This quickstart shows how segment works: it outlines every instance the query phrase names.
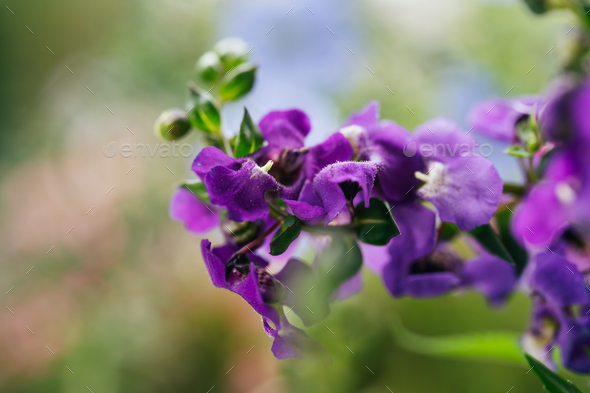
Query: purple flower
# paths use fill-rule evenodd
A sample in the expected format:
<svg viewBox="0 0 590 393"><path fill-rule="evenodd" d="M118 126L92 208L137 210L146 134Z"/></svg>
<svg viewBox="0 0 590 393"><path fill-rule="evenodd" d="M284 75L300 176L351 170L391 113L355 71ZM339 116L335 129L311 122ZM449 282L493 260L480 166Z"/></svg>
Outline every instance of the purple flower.
<svg viewBox="0 0 590 393"><path fill-rule="evenodd" d="M272 191L279 191L280 187L273 177L260 168L255 162L245 159L232 159L215 147L205 147L197 156L192 166L193 171L203 180L212 204L218 206L226 208L230 219L238 222L247 221L254 221L262 218L268 214L269 208L265 198L266 193Z"/></svg>
<svg viewBox="0 0 590 393"><path fill-rule="evenodd" d="M590 179L587 178L589 169L586 165L582 164L583 158L570 148L566 147L559 151L554 152L547 165L544 179L531 188L517 209L512 224L512 230L515 236L520 242L543 247L550 246L556 242L564 231L572 224L577 223L587 227L590 223L590 207L587 202L590 197ZM541 210L545 214L538 214Z"/></svg>
<svg viewBox="0 0 590 393"><path fill-rule="evenodd" d="M196 234L204 234L219 224L219 216L218 211L215 207L206 204L199 200L192 192L185 188L181 187L175 191L170 201L170 216L173 220L185 223L185 228L190 232Z"/></svg>
<svg viewBox="0 0 590 393"><path fill-rule="evenodd" d="M491 304L496 305L500 303L511 293L516 281L515 271L510 264L494 256L485 254L466 262L456 254L449 243L436 243L435 213L417 203L395 205L393 213L402 234L390 240L384 262L378 260L385 256L365 255L366 263L379 266L385 286L393 296L398 297L406 295L419 298L439 296L455 289L472 288L484 294Z"/></svg>
<svg viewBox="0 0 590 393"><path fill-rule="evenodd" d="M362 110L351 115L341 132L349 137L354 149L358 151L359 158L377 164L377 187L389 201L402 201L410 197L409 192L420 184L419 180L415 178L414 172L424 170L424 163L418 155L405 155L404 148L416 141L411 134L402 127L391 121L385 120L379 121L379 103L370 101Z"/></svg>
<svg viewBox="0 0 590 393"><path fill-rule="evenodd" d="M325 141L317 145L308 148L304 146L304 140L310 129L310 121L305 113L297 109L282 111L273 111L266 115L259 123L261 131L268 144L251 156L259 165L263 165L270 160L274 161L269 173L278 183L282 185L281 196L284 200L298 200L300 192L306 181L311 181L318 172L327 165L341 161L347 161L351 159L353 154L352 148L347 140L342 134L336 133L332 135Z"/></svg>
<svg viewBox="0 0 590 393"><path fill-rule="evenodd" d="M279 359L298 357L310 361L328 365L331 361L329 353L321 344L307 336L305 332L291 325L279 311L287 295L287 290L281 282L265 269L267 262L250 252L248 256L235 254L235 249L230 246L223 246L211 249L211 243L207 240L202 240L201 247L205 264L213 284L217 287L227 289L239 295L262 317L264 329L268 335L274 338L272 349L273 354Z"/></svg>
<svg viewBox="0 0 590 393"><path fill-rule="evenodd" d="M468 117L468 123L477 131L491 138L510 143L516 142L516 126L519 121L524 119L541 109L542 103L541 98L534 96L523 96L510 99L505 99L497 98L476 104L470 111Z"/></svg>
<svg viewBox="0 0 590 393"><path fill-rule="evenodd" d="M457 224L461 230L471 230L478 226L488 223L497 209L502 193L503 183L492 162L483 157L474 155L471 149L474 140L463 133L457 125L449 120L441 118L436 118L416 128L415 135L420 147L420 151L424 151L423 146L427 145L433 149L432 154L427 159L428 170L425 174L417 172L416 176L425 182L416 192L418 196L433 203L439 214L441 220Z"/></svg>
<svg viewBox="0 0 590 393"><path fill-rule="evenodd" d="M362 191L363 199L366 207L368 207L377 169L376 164L369 162L342 162L329 165L320 171L313 181L313 187L316 194L321 201L323 209L326 213L325 225L331 221L339 214L349 201L352 202L358 192Z"/></svg>
<svg viewBox="0 0 590 393"><path fill-rule="evenodd" d="M378 120L378 103L370 103L363 110L352 115L341 132L348 136L353 147L358 147L359 157L376 163L378 168L376 186L376 195L381 195L391 203L413 200L417 197L428 200L434 204L442 220L457 224L461 230L470 230L480 225L487 224L495 212L502 193L503 184L494 166L490 161L474 152L474 141L453 122L440 118L432 120L418 127L413 135L395 123ZM420 188L420 179L425 183Z"/></svg>
<svg viewBox="0 0 590 393"><path fill-rule="evenodd" d="M562 363L570 369L582 373L590 373L590 360L583 348L590 346L590 300L582 274L577 270L576 266L560 256L547 251L536 257L533 271L530 277L529 284L533 291L534 301L531 325L523 343L526 350L536 352L538 358L550 366L554 366L550 356L546 356L555 345L559 345ZM578 313L574 312L573 306L582 306Z"/></svg>
<svg viewBox="0 0 590 393"><path fill-rule="evenodd" d="M590 141L590 116L588 116L588 109L590 106L590 78L581 84L575 84L570 81L561 81L562 83L558 85L553 94L551 99L543 110L540 121L543 134L550 140L573 143L583 143L587 145Z"/></svg>

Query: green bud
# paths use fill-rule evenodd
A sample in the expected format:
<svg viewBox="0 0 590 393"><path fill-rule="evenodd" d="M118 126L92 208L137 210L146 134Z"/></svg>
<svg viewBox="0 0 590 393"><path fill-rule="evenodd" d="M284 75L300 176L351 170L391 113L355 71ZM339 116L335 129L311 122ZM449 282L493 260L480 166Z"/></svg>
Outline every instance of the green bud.
<svg viewBox="0 0 590 393"><path fill-rule="evenodd" d="M224 76L221 82L220 93L223 100L228 101L235 100L247 94L252 88L254 83L257 66L252 63L243 63L232 69L228 74Z"/></svg>
<svg viewBox="0 0 590 393"><path fill-rule="evenodd" d="M195 68L197 74L201 80L212 83L216 81L221 73L223 72L223 65L217 53L210 51L202 55L196 63Z"/></svg>
<svg viewBox="0 0 590 393"><path fill-rule="evenodd" d="M228 70L246 61L249 50L248 45L242 39L235 37L229 37L221 40L214 45L213 51L217 53L222 62Z"/></svg>
<svg viewBox="0 0 590 393"><path fill-rule="evenodd" d="M549 1L545 0L524 0L524 1L532 12L536 14L542 14L546 12L550 9L550 6Z"/></svg>
<svg viewBox="0 0 590 393"><path fill-rule="evenodd" d="M211 95L203 91L193 84L189 84L189 98L187 106L189 108L188 113L188 120L192 126L200 130L211 133L219 132L221 120L219 111L212 99Z"/></svg>
<svg viewBox="0 0 590 393"><path fill-rule="evenodd" d="M190 129L190 125L188 121L187 116L183 110L179 108L171 108L161 113L155 122L154 127L155 134L159 137L169 141L179 139L186 135Z"/></svg>

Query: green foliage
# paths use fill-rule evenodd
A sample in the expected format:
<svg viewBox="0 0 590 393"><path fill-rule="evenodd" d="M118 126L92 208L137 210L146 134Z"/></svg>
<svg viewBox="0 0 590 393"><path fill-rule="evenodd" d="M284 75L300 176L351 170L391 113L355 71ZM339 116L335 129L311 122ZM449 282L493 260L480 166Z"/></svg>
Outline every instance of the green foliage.
<svg viewBox="0 0 590 393"><path fill-rule="evenodd" d="M456 359L471 360L494 361L505 363L524 365L518 344L518 334L506 332L495 332L477 333L430 337L417 334L406 329L396 317L391 317L391 325L395 339L398 345L410 351L430 356L444 357Z"/></svg>
<svg viewBox="0 0 590 393"><path fill-rule="evenodd" d="M347 280L354 276L360 269L362 265L362 255L359 247L353 235L348 234L344 234L339 236L333 236L329 247L321 254L318 264L318 278L321 290L326 296L331 295L334 290Z"/></svg>
<svg viewBox="0 0 590 393"><path fill-rule="evenodd" d="M518 275L520 275L526 266L528 259L528 253L514 238L511 232L510 225L511 219L513 215L512 211L508 208L500 210L496 213L496 217L500 234L500 239L515 263Z"/></svg>
<svg viewBox="0 0 590 393"><path fill-rule="evenodd" d="M470 232L480 243L483 246L491 253L511 263L512 264L517 265L498 235L489 224L485 224L474 229Z"/></svg>
<svg viewBox="0 0 590 393"><path fill-rule="evenodd" d="M194 195L201 201L207 204L211 203L206 189L204 184L199 180L188 180L181 186L189 190Z"/></svg>
<svg viewBox="0 0 590 393"><path fill-rule="evenodd" d="M512 145L510 146L504 150L504 153L509 155L512 156L522 158L528 158L532 156L532 153L526 149L519 145Z"/></svg>
<svg viewBox="0 0 590 393"><path fill-rule="evenodd" d="M270 255L279 255L285 252L291 243L296 239L297 239L301 232L301 221L295 216L290 214L284 221L282 225L279 229L274 235L271 241L270 246Z"/></svg>
<svg viewBox="0 0 590 393"><path fill-rule="evenodd" d="M210 133L217 133L220 129L221 120L219 110L211 98L211 96L192 84L189 84L189 95L188 106L189 110L188 115L188 119L192 126L200 130Z"/></svg>
<svg viewBox="0 0 590 393"><path fill-rule="evenodd" d="M527 353L524 354L526 358L533 370L542 381L544 389L550 393L583 393L570 381L566 380L548 368L543 364L531 356Z"/></svg>
<svg viewBox="0 0 590 393"><path fill-rule="evenodd" d="M355 207L355 223L357 236L360 241L374 245L386 245L394 237L399 235L400 231L393 217L388 203L380 199L371 198L369 208L365 207L364 201Z"/></svg>
<svg viewBox="0 0 590 393"><path fill-rule="evenodd" d="M253 122L248 110L244 107L244 114L237 137L235 144L235 149L234 156L237 158L251 154L260 148L264 141L261 133L257 125Z"/></svg>
<svg viewBox="0 0 590 393"><path fill-rule="evenodd" d="M221 86L219 92L222 99L226 101L236 100L250 92L254 84L257 67L254 63L243 63L230 70L223 78L221 82Z"/></svg>

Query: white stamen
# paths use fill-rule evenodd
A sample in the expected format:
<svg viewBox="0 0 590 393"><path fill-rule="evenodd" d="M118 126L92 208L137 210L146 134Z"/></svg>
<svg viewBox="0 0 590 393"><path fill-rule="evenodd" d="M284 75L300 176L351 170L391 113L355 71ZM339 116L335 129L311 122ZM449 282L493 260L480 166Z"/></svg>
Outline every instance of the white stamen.
<svg viewBox="0 0 590 393"><path fill-rule="evenodd" d="M576 193L568 183L564 182L560 182L556 185L555 192L556 196L559 201L564 204L568 205L574 202L576 198Z"/></svg>

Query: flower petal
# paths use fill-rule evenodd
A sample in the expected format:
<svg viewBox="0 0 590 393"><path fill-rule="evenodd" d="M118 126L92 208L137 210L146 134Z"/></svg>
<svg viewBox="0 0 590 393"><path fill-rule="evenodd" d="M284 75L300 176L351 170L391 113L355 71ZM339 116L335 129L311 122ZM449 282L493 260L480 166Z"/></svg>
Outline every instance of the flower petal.
<svg viewBox="0 0 590 393"><path fill-rule="evenodd" d="M373 126L378 123L380 118L379 114L380 106L379 102L375 101L371 101L366 105L360 111L352 113L351 115L344 126L357 125L366 129L367 129Z"/></svg>
<svg viewBox="0 0 590 393"><path fill-rule="evenodd" d="M516 212L512 224L512 230L515 236L519 241L541 246L550 246L554 241L562 232L568 221L568 215L566 210L557 197L556 188L557 182L546 181L537 184L527 195ZM540 214L541 210L545 214Z"/></svg>
<svg viewBox="0 0 590 393"><path fill-rule="evenodd" d="M516 274L513 266L507 262L493 255L483 255L474 260L467 262L464 266L462 274L463 285L473 287L485 295L492 305L496 305L504 301L513 289L516 283Z"/></svg>
<svg viewBox="0 0 590 393"><path fill-rule="evenodd" d="M263 218L270 211L265 199L265 192L278 190L279 186L273 178L259 167L253 161L246 161L238 170L221 166L217 166L211 169L205 177L204 182L212 204L226 208L229 214L229 219L234 221L241 222L246 220L253 221Z"/></svg>
<svg viewBox="0 0 590 393"><path fill-rule="evenodd" d="M416 193L421 197L432 202L437 209L442 221L454 223L458 225L461 230L467 231L489 222L496 210L502 194L503 183L494 166L489 160L480 157L476 158L455 159L445 164L438 162L432 162L427 181Z"/></svg>
<svg viewBox="0 0 590 393"><path fill-rule="evenodd" d="M209 206L201 201L186 188L181 187L174 192L170 201L170 209L169 213L171 218L176 221L183 222L188 231L195 234L202 234L207 232L219 224L219 215L217 210L213 206Z"/></svg>
<svg viewBox="0 0 590 393"><path fill-rule="evenodd" d="M276 358L281 359L292 358L296 357L314 363L320 364L324 366L330 365L332 362L329 351L321 344L317 341L311 338L302 330L291 325L283 318L281 321L280 328L277 332L271 349Z"/></svg>
<svg viewBox="0 0 590 393"><path fill-rule="evenodd" d="M435 273L429 273L412 275L407 278L405 286L407 294L413 297L422 298L435 297L446 293L459 285L461 280L457 275L451 272L439 272Z"/></svg>
<svg viewBox="0 0 590 393"><path fill-rule="evenodd" d="M313 183L315 192L321 200L324 209L327 213L326 225L337 216L346 205L347 201L344 193L338 184L346 182L357 183L362 189L365 206L369 207L369 199L372 190L377 169L375 164L368 162L344 162L330 165L323 169L315 178Z"/></svg>
<svg viewBox="0 0 590 393"><path fill-rule="evenodd" d="M393 209L393 214L400 230L401 234L391 240L387 247L389 252L390 260L388 264L383 268L383 280L386 287L393 296L401 296L405 293L410 264L415 260L429 254L434 248L436 241L436 218L435 213L418 203L398 204ZM365 262L371 264L370 259Z"/></svg>
<svg viewBox="0 0 590 393"><path fill-rule="evenodd" d="M548 252L537 255L536 261L536 265L531 277L530 282L531 286L550 302L560 307L570 306L576 304L585 304L590 301L585 284L583 275L578 271L574 264L570 263L561 256Z"/></svg>
<svg viewBox="0 0 590 393"><path fill-rule="evenodd" d="M238 170L240 166L246 159L234 159L230 157L217 148L215 147L209 146L200 151L193 163L191 168L203 181L206 174L213 168L217 166L222 166L227 167L233 170Z"/></svg>
<svg viewBox="0 0 590 393"><path fill-rule="evenodd" d="M287 147L291 149L300 148L304 146L304 140L311 128L310 120L304 112L297 109L292 110L278 111L273 111L264 116L259 123L262 135L271 146L282 149Z"/></svg>
<svg viewBox="0 0 590 393"><path fill-rule="evenodd" d="M477 131L489 137L509 143L512 143L516 138L516 125L519 119L532 113L535 104L541 105L540 98L531 96L527 97L526 96L513 99L494 99L476 104L470 111L468 117L468 123Z"/></svg>

